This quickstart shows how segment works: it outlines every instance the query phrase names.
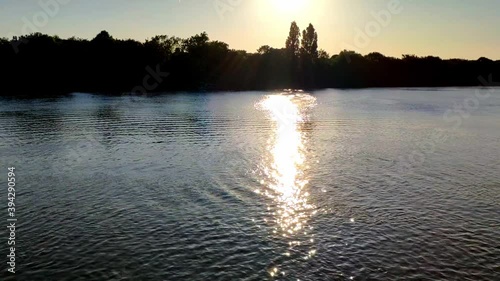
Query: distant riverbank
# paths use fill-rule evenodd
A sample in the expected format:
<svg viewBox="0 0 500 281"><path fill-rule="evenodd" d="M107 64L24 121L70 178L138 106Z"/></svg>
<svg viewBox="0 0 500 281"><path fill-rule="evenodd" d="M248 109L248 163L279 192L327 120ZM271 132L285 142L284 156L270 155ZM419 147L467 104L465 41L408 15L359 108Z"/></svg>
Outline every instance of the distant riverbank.
<svg viewBox="0 0 500 281"><path fill-rule="evenodd" d="M379 53L363 55L350 51L344 51L332 56L321 50L299 50L291 52L288 47L278 49L263 45L256 53L230 49L228 45L219 41L211 41L205 32L186 39L166 36L157 36L143 43L132 40L117 40L104 31L91 40L73 38L65 39L38 33L9 40L0 38L0 55L2 62L0 69L1 95L19 95L38 96L79 92L106 93L120 94L125 93L142 94L157 92L244 91L282 89L286 88L305 89L339 88L428 87L499 86L493 81L500 80L500 62L484 58L476 60L446 59L431 56L423 57L404 55L400 58L387 57Z"/></svg>

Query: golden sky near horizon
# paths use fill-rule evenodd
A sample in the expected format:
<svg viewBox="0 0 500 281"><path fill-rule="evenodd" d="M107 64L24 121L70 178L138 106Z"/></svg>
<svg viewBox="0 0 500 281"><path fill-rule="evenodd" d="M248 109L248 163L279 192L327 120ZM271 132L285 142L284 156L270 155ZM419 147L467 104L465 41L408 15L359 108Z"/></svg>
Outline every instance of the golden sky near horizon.
<svg viewBox="0 0 500 281"><path fill-rule="evenodd" d="M475 59L484 56L494 59L500 59L498 48L500 44L500 19L498 15L500 0L469 1L465 0L373 0L369 1L355 0L154 0L147 1L119 0L98 1L94 0L67 0L27 1L5 0L0 5L0 37L39 32L66 37L74 36L91 39L101 30L108 30L115 38L130 38L142 41L159 33L185 38L204 31L208 33L211 39L223 41L229 44L231 48L255 52L262 44L278 48L284 46L291 21L295 20L301 29L305 29L310 22L314 25L319 35L319 47L333 54L345 49L354 50L363 54L377 51L387 55L399 57L403 54L434 55L446 58L462 58Z"/></svg>

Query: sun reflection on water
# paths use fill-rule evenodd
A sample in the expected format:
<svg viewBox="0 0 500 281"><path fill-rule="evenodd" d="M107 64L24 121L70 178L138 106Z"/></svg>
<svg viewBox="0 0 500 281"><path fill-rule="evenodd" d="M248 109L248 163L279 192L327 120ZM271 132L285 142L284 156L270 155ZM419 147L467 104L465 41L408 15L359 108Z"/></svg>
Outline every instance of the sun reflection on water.
<svg viewBox="0 0 500 281"><path fill-rule="evenodd" d="M301 93L297 94L270 95L265 97L257 104L257 108L268 112L274 126L273 135L269 142L268 157L264 157L262 169L266 177L262 180L263 188L256 191L272 199L273 203L269 209L273 212L277 225L273 234L291 238L300 235L306 235L310 228L307 223L309 219L314 213L315 206L308 201L309 194L305 187L308 183L307 166L305 147L305 134L301 127L307 120L307 110L315 106L316 99L308 94ZM298 241L291 241L290 247L301 243Z"/></svg>

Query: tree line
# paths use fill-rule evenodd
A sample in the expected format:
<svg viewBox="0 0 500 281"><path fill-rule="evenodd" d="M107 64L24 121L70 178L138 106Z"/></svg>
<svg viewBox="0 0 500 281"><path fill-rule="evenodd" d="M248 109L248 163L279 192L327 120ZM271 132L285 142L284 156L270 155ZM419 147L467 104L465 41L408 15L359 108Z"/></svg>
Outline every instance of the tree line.
<svg viewBox="0 0 500 281"><path fill-rule="evenodd" d="M0 40L0 80L3 87L0 93L6 95L26 94L39 95L50 93L91 92L116 93L137 93L171 91L223 91L266 90L290 88L303 89L332 88L477 86L479 76L500 76L500 61L495 61L482 57L477 60L447 59L432 56L420 57L413 55L404 55L400 58L389 57L376 52L365 55L346 50L332 56L318 48L318 35L311 23L302 33L297 24L293 22L283 48L275 48L265 45L261 47L254 53L231 49L226 43L210 39L205 32L186 39L164 35L158 35L143 42L116 39L104 30L91 40L72 37L67 39L37 33Z"/></svg>

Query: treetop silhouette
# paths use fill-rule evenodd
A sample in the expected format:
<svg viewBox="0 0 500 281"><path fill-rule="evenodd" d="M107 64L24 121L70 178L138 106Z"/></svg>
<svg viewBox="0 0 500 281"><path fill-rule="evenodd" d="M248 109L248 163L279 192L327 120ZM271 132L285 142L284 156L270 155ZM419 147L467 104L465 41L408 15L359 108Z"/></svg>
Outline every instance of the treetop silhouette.
<svg viewBox="0 0 500 281"><path fill-rule="evenodd" d="M231 49L228 44L210 39L207 33L203 32L185 39L166 35L157 35L143 42L116 39L104 30L91 40L72 37L67 39L38 33L27 35L0 39L0 80L3 86L1 95L24 94L34 96L46 94L77 92L129 93L143 82L152 70L170 73L156 87L147 87L147 91L219 91L264 90L290 88L310 89L315 88L402 87L473 86L479 85L478 77L492 75L497 78L500 74L500 61L494 61L483 57L477 60L447 59L431 56L421 57L406 54L399 58L390 57L374 52L364 55L352 51L344 50L331 56L326 51L319 49L317 33L312 23L301 33L297 23L293 22L283 48L274 48L265 44L254 53Z"/></svg>

